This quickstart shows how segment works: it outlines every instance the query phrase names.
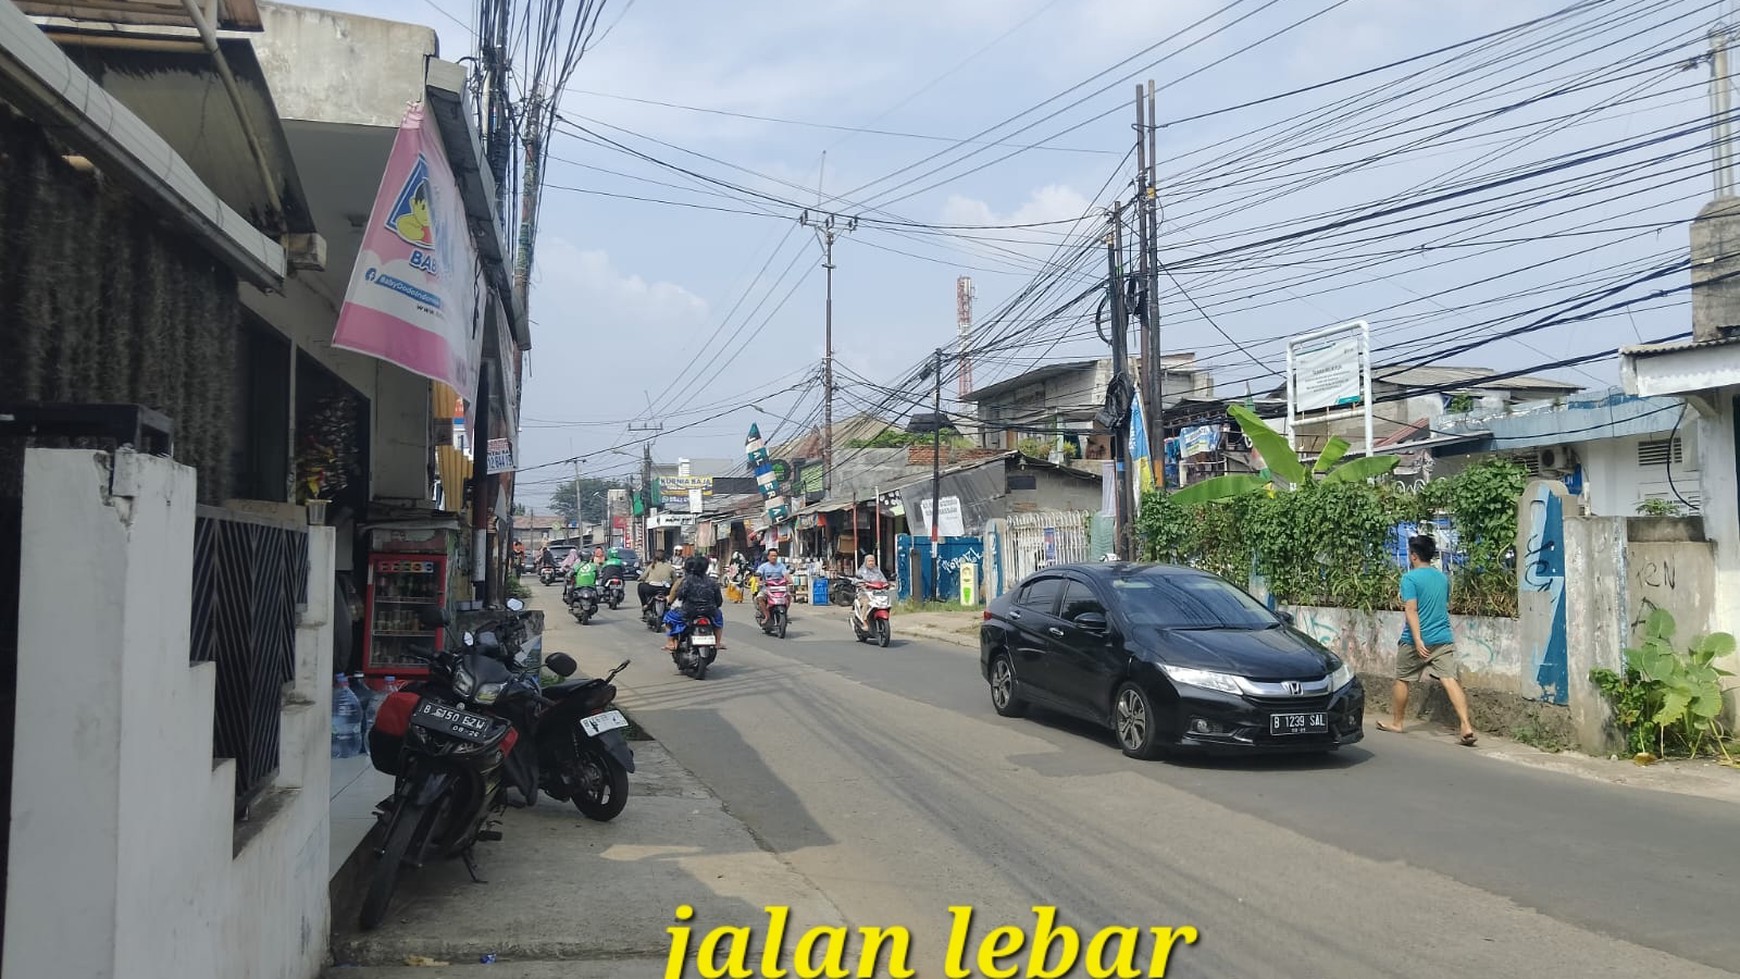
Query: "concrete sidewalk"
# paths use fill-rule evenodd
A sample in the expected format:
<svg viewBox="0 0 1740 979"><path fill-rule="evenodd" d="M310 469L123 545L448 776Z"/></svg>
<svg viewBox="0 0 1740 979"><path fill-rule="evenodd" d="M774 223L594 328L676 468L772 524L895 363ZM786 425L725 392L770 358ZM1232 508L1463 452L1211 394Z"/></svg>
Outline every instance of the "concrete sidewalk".
<svg viewBox="0 0 1740 979"><path fill-rule="evenodd" d="M793 925L842 925L841 913L806 880L764 849L711 792L653 741L633 742L637 765L626 810L612 823L591 823L570 806L542 796L534 809L509 811L501 828L504 840L478 846L479 871L488 884L473 884L460 861L440 862L405 875L389 920L373 933L356 933L354 901L335 907L330 979L488 975L575 978L664 976L675 907L691 904L698 934L715 925L765 922L764 906L790 906ZM451 967L406 967L408 955L452 963ZM498 956L495 965L477 964L486 953Z"/></svg>

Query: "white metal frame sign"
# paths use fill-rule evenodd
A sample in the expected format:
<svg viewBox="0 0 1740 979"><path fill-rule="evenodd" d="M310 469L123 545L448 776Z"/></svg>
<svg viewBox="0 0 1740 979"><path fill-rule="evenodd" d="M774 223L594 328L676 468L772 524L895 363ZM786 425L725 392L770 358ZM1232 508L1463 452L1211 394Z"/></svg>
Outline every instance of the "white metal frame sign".
<svg viewBox="0 0 1740 979"><path fill-rule="evenodd" d="M1296 447L1296 427L1302 414L1363 405L1365 436L1364 452L1369 455L1373 445L1372 387L1370 331L1367 321L1358 320L1291 338L1287 344L1287 432L1289 443Z"/></svg>

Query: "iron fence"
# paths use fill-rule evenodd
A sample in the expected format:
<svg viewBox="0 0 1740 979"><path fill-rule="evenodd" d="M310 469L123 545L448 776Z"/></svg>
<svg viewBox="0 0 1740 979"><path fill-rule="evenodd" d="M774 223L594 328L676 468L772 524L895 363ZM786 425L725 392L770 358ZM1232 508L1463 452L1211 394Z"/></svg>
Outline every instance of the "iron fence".
<svg viewBox="0 0 1740 979"><path fill-rule="evenodd" d="M240 819L278 773L284 685L295 679L295 635L298 607L307 603L309 554L307 526L211 507L198 508L194 541L191 661L216 663L213 758L234 759L236 776L236 815Z"/></svg>

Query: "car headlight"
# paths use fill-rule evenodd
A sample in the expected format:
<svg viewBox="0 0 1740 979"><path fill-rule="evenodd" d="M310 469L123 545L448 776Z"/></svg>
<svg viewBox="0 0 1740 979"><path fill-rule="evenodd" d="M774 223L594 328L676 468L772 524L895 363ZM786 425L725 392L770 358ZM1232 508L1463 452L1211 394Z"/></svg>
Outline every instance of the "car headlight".
<svg viewBox="0 0 1740 979"><path fill-rule="evenodd" d="M476 686L476 679L464 665L459 665L454 669L453 682L454 691L460 696L469 698Z"/></svg>
<svg viewBox="0 0 1740 979"><path fill-rule="evenodd" d="M1335 692L1352 682L1354 675L1353 671L1347 663L1341 662L1339 666L1329 675L1328 682L1330 692Z"/></svg>
<svg viewBox="0 0 1740 979"><path fill-rule="evenodd" d="M482 684L470 699L479 704L490 704L496 701L506 685L500 682Z"/></svg>
<svg viewBox="0 0 1740 979"><path fill-rule="evenodd" d="M1238 695L1242 693L1239 678L1230 674L1194 668L1167 665L1163 665L1162 669L1170 679L1177 683Z"/></svg>

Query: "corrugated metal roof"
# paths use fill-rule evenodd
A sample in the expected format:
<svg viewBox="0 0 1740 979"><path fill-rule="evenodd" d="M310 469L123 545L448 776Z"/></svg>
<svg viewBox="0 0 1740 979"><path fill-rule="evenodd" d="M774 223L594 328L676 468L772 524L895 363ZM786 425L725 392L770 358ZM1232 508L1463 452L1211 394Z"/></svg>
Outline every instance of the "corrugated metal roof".
<svg viewBox="0 0 1740 979"><path fill-rule="evenodd" d="M1740 343L1740 334L1701 340L1696 339L1674 343L1635 345L1620 348L1619 353L1623 356L1645 356L1678 352L1700 348L1715 348Z"/></svg>

